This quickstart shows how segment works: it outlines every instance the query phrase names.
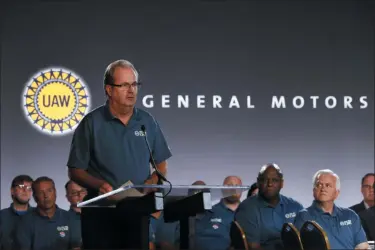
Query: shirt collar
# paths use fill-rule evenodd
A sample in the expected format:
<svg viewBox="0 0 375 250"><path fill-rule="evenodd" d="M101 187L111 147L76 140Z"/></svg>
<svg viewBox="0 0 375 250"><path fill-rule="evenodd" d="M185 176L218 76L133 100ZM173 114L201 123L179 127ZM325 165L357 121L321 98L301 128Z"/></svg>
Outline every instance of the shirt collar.
<svg viewBox="0 0 375 250"><path fill-rule="evenodd" d="M363 202L365 209L371 208L370 207L364 200Z"/></svg>
<svg viewBox="0 0 375 250"><path fill-rule="evenodd" d="M223 209L227 211L229 211L233 213L236 212L234 211L225 205L227 204L224 203L224 199L221 199L219 203L219 206Z"/></svg>
<svg viewBox="0 0 375 250"><path fill-rule="evenodd" d="M80 215L80 213L75 211L72 207L70 207L69 212L79 215Z"/></svg>
<svg viewBox="0 0 375 250"><path fill-rule="evenodd" d="M111 113L109 106L109 101L107 100L104 105L104 113L105 117L109 120L113 120L118 118L117 117ZM139 112L137 108L135 106L133 109L133 113L129 121L129 124L134 121L132 120L139 121L141 120L141 118L139 115Z"/></svg>
<svg viewBox="0 0 375 250"><path fill-rule="evenodd" d="M323 211L321 207L320 207L318 202L315 199L312 204L312 206L314 209L314 211L318 212L320 214L327 214L331 216L336 217L338 214L338 210L336 205L334 203L333 210L332 214L330 214L326 212Z"/></svg>
<svg viewBox="0 0 375 250"><path fill-rule="evenodd" d="M15 214L18 214L17 210L15 210L14 205L14 203L11 203L10 206L11 211ZM27 212L32 210L33 209L30 205L29 203L28 205L28 209L24 212L28 211Z"/></svg>
<svg viewBox="0 0 375 250"><path fill-rule="evenodd" d="M229 211L233 213L236 212L232 210L226 206L223 199L222 198L218 204L217 202L217 206L221 207L219 208L225 211ZM214 212L212 207L210 210L206 210L211 213L212 213Z"/></svg>
<svg viewBox="0 0 375 250"><path fill-rule="evenodd" d="M265 207L273 207L275 206L273 206L266 201L261 195L258 194L256 195L259 202ZM284 205L284 200L282 196L282 195L279 194L279 203L274 207L276 207L280 205Z"/></svg>
<svg viewBox="0 0 375 250"><path fill-rule="evenodd" d="M46 216L40 214L38 208L35 209L35 211L37 214L39 216L44 219L46 219L52 221L57 221L60 217L61 213L61 209L56 205L55 204L56 208L54 215L50 218Z"/></svg>

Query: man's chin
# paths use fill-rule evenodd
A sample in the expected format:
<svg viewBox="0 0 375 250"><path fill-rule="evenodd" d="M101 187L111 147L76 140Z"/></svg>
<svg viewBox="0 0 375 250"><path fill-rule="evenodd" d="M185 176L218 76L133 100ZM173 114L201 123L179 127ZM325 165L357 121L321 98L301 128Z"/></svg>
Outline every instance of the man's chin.
<svg viewBox="0 0 375 250"><path fill-rule="evenodd" d="M19 203L21 205L27 205L29 202L29 200L23 200L17 199L17 203Z"/></svg>
<svg viewBox="0 0 375 250"><path fill-rule="evenodd" d="M225 201L230 204L234 204L240 202L239 198L235 197L228 197L224 198Z"/></svg>
<svg viewBox="0 0 375 250"><path fill-rule="evenodd" d="M272 200L277 198L278 196L278 194L276 193L264 193L263 196L265 198L268 200Z"/></svg>

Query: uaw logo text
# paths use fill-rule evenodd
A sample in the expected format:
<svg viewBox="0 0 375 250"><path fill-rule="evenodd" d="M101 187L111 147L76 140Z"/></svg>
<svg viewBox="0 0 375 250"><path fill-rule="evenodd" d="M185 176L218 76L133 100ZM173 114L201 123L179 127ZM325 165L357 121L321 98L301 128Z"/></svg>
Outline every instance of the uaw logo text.
<svg viewBox="0 0 375 250"><path fill-rule="evenodd" d="M23 107L28 119L33 126L44 133L51 135L63 135L72 132L89 110L89 95L88 88L80 77L71 71L63 68L52 68L40 71L32 77L25 88L23 98Z"/></svg>

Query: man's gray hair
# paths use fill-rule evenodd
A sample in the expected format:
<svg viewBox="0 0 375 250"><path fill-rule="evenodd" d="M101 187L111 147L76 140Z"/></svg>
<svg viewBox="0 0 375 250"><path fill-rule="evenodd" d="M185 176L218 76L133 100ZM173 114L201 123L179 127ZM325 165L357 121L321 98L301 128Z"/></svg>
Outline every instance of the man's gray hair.
<svg viewBox="0 0 375 250"><path fill-rule="evenodd" d="M336 189L339 190L340 190L340 179L338 175L331 170L329 169L322 169L324 170L320 170L315 173L312 180L313 182L313 189L316 185L316 183L317 181L321 175L331 175L335 177L336 179Z"/></svg>
<svg viewBox="0 0 375 250"><path fill-rule="evenodd" d="M126 68L131 68L134 73L135 77L135 81L138 82L139 80L139 73L131 62L123 59L121 59L113 62L108 65L105 71L103 83L104 83L104 90L106 85L111 85L114 83L114 79L113 77L115 69L119 67Z"/></svg>

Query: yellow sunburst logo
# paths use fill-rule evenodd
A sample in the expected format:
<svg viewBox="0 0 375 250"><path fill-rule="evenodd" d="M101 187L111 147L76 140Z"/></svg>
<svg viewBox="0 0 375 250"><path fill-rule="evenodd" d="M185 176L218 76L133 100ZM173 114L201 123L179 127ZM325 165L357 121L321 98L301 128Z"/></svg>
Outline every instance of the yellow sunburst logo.
<svg viewBox="0 0 375 250"><path fill-rule="evenodd" d="M31 124L43 132L52 135L60 135L72 132L89 110L89 95L87 87L81 78L70 70L62 69L47 69L33 76L25 88L23 98L23 106L28 119Z"/></svg>

